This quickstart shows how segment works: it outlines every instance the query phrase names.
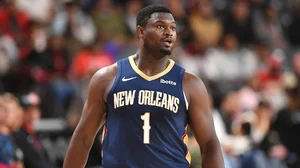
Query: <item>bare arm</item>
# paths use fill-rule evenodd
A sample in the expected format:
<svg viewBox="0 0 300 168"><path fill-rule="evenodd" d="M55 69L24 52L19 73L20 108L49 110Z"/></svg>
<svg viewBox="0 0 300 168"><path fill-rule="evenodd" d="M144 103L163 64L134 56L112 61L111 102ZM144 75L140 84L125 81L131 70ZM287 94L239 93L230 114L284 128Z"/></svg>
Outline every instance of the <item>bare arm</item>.
<svg viewBox="0 0 300 168"><path fill-rule="evenodd" d="M65 158L63 168L82 168L85 166L88 156L88 154L93 143L96 135L99 129L105 122L105 117L107 109L106 102L106 98L111 85L115 77L117 69L115 64L111 66L106 67L98 71L92 78L89 85L88 92L88 98L83 108L82 116L78 125L76 128L71 140L70 146L69 147Z"/></svg>
<svg viewBox="0 0 300 168"><path fill-rule="evenodd" d="M212 115L210 111L210 105L207 92L205 87L202 81L197 77L186 72L184 76L183 86L188 98L189 103L189 107L188 111L189 115L189 124L199 145L201 152L202 164L202 168L224 168L224 164L222 155L219 141L216 135L213 122Z"/></svg>

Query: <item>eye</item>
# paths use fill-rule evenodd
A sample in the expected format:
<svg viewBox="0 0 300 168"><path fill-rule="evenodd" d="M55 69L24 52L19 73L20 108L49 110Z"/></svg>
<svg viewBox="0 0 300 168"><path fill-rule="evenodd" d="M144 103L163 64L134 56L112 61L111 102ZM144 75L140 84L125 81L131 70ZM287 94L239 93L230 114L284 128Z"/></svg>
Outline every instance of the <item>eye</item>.
<svg viewBox="0 0 300 168"><path fill-rule="evenodd" d="M172 27L170 28L174 31L176 31L176 27Z"/></svg>
<svg viewBox="0 0 300 168"><path fill-rule="evenodd" d="M161 25L158 25L157 28L159 29L163 29L165 27Z"/></svg>

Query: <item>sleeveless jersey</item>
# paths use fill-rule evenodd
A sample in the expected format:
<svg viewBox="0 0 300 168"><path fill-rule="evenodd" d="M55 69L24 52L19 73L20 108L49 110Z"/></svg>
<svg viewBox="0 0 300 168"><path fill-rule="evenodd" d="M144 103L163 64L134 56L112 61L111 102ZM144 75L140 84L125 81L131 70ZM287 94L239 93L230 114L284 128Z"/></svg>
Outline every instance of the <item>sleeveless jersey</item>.
<svg viewBox="0 0 300 168"><path fill-rule="evenodd" d="M190 157L187 147L187 136L186 132L187 124L187 104L182 85L184 71L185 70L171 60L165 71L153 76L148 76L138 69L133 59L133 56L117 61L118 71L114 83L108 95L107 103L108 107L103 135L103 164L104 168L187 168L190 164Z"/></svg>

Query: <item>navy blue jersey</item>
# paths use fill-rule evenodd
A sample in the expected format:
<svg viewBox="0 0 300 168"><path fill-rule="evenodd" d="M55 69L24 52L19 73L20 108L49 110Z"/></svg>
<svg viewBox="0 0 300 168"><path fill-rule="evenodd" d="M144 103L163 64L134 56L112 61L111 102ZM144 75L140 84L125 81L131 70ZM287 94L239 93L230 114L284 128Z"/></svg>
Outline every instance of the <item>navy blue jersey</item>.
<svg viewBox="0 0 300 168"><path fill-rule="evenodd" d="M153 76L149 76L140 71L133 60L133 55L117 62L118 69L116 77L107 99L108 109L103 137L103 164L104 168L187 168L190 164L190 156L187 149L187 137L186 133L187 123L187 102L183 91L182 84L184 69L171 60L165 71Z"/></svg>

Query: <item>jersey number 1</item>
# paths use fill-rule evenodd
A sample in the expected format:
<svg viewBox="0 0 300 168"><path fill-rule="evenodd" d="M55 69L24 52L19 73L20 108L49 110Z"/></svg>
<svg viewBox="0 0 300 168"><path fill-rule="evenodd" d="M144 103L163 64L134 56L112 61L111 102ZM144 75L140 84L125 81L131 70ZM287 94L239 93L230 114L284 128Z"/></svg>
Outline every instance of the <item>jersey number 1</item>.
<svg viewBox="0 0 300 168"><path fill-rule="evenodd" d="M143 143L145 144L149 144L150 142L150 128L151 130L150 121L150 114L151 113L147 112L143 115L141 115L141 119L144 121L144 124L142 128L143 128Z"/></svg>

